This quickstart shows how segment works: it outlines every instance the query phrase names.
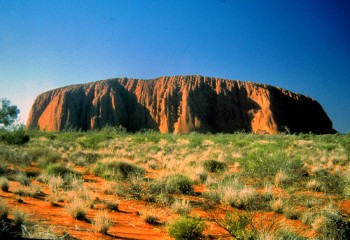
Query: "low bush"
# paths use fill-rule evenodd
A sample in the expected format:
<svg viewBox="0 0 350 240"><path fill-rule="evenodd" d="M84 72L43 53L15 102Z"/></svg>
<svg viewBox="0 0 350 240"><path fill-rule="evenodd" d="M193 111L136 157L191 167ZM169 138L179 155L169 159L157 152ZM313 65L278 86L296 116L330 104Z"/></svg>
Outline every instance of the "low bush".
<svg viewBox="0 0 350 240"><path fill-rule="evenodd" d="M142 219L144 219L145 222L151 225L158 226L163 224L158 216L159 216L159 211L158 211L154 209L149 209L139 212L140 215Z"/></svg>
<svg viewBox="0 0 350 240"><path fill-rule="evenodd" d="M108 163L97 162L97 163L92 170L95 175L102 177L109 180L124 180L135 177L141 177L144 175L145 171L144 169L133 164L126 162L119 161L116 161L112 162L106 162Z"/></svg>
<svg viewBox="0 0 350 240"><path fill-rule="evenodd" d="M77 198L78 199L75 199L69 204L67 208L70 215L76 219L81 220L87 219L86 218L88 207L87 207L85 202L81 199Z"/></svg>
<svg viewBox="0 0 350 240"><path fill-rule="evenodd" d="M76 152L71 155L72 162L73 161L76 165L81 166L88 166L94 163L99 159L100 155L93 153Z"/></svg>
<svg viewBox="0 0 350 240"><path fill-rule="evenodd" d="M184 216L190 215L189 214L191 210L191 205L189 201L190 200L184 199L175 199L174 203L171 206L172 210L177 213Z"/></svg>
<svg viewBox="0 0 350 240"><path fill-rule="evenodd" d="M93 222L93 227L95 230L96 231L103 234L107 234L107 233L109 229L113 224L113 223L109 216L108 215L107 211L99 211L95 216Z"/></svg>
<svg viewBox="0 0 350 240"><path fill-rule="evenodd" d="M160 225L161 225L160 220L158 217L151 215L146 215L144 218L145 222L151 225L157 225L155 226Z"/></svg>
<svg viewBox="0 0 350 240"><path fill-rule="evenodd" d="M194 217L194 218L186 216L179 218L175 220L169 225L168 230L170 236L178 240L191 240L200 239L204 238L202 233L205 229L205 225L203 221L198 217Z"/></svg>
<svg viewBox="0 0 350 240"><path fill-rule="evenodd" d="M328 206L321 210L321 212L319 216L315 218L311 225L314 230L321 235L323 239L347 239L350 235L350 221L340 214L339 210L334 206L330 204Z"/></svg>
<svg viewBox="0 0 350 240"><path fill-rule="evenodd" d="M6 173L7 171L8 163L6 163L6 162L2 160L0 163L0 175L2 175Z"/></svg>
<svg viewBox="0 0 350 240"><path fill-rule="evenodd" d="M26 173L24 172L20 172L22 173L18 173L15 177L15 180L18 182L22 185L26 186L30 185L30 183L29 178L28 178Z"/></svg>
<svg viewBox="0 0 350 240"><path fill-rule="evenodd" d="M10 145L22 145L28 142L30 139L29 135L26 134L24 128L20 128L13 131L0 131L0 142L3 142Z"/></svg>
<svg viewBox="0 0 350 240"><path fill-rule="evenodd" d="M56 163L60 160L60 156L59 154L48 150L46 151L42 151L38 150L33 153L35 155L31 157L35 158L32 160L36 161L39 167L44 168L51 164L55 164Z"/></svg>
<svg viewBox="0 0 350 240"><path fill-rule="evenodd" d="M176 193L177 194L189 194L187 195L193 194L194 190L193 189L193 184L191 180L186 176L179 174L174 174L168 176L165 181L166 183L166 187L165 185L166 191L167 193L172 194Z"/></svg>
<svg viewBox="0 0 350 240"><path fill-rule="evenodd" d="M215 160L205 160L203 164L205 170L209 172L218 172L222 171L227 170L227 165L226 163Z"/></svg>
<svg viewBox="0 0 350 240"><path fill-rule="evenodd" d="M115 202L110 202L108 201L104 203L105 207L111 210L115 211L119 211L119 203Z"/></svg>
<svg viewBox="0 0 350 240"><path fill-rule="evenodd" d="M294 207L290 206L284 206L283 208L283 212L284 216L288 219L296 220L301 218L302 216L302 212Z"/></svg>
<svg viewBox="0 0 350 240"><path fill-rule="evenodd" d="M2 220L6 220L8 216L10 208L9 207L8 203L4 200L0 199L0 221Z"/></svg>
<svg viewBox="0 0 350 240"><path fill-rule="evenodd" d="M53 164L48 164L50 165L46 166L45 171L49 176L57 176L74 175L78 175L77 173L72 170L68 168L63 164L57 163Z"/></svg>
<svg viewBox="0 0 350 240"><path fill-rule="evenodd" d="M9 189L9 182L7 178L5 177L1 177L0 180L0 189L3 191L7 192Z"/></svg>
<svg viewBox="0 0 350 240"><path fill-rule="evenodd" d="M14 215L14 223L15 227L19 227L25 223L27 216L25 213L19 210L16 210L13 215Z"/></svg>
<svg viewBox="0 0 350 240"><path fill-rule="evenodd" d="M279 199L274 200L270 202L270 206L272 211L276 213L282 213L283 211L283 205L284 207L283 201L280 197Z"/></svg>
<svg viewBox="0 0 350 240"><path fill-rule="evenodd" d="M225 219L216 219L216 222L223 228L228 231L230 235L234 237L236 239L251 239L253 235L253 233L251 229L252 226L251 221L248 214L244 213L236 212L227 212L224 218Z"/></svg>

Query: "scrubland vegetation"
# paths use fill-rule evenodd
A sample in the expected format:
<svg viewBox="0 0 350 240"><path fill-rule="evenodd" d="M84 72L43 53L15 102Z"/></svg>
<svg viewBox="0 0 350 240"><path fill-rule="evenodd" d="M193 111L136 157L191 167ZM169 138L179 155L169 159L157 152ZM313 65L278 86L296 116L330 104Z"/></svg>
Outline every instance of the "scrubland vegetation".
<svg viewBox="0 0 350 240"><path fill-rule="evenodd" d="M160 239L256 239L346 239L350 234L350 135L314 135L310 134L292 135L287 134L269 135L257 135L244 133L228 134L203 134L193 133L185 135L162 134L151 131L130 134L120 127L107 127L100 131L82 132L70 131L55 133L33 131L23 135L30 137L28 142L0 140L0 236L35 238L49 238L70 237L85 238L75 234L80 231L84 234L92 234L99 239L120 236L128 237L127 233L121 234L122 225L117 219L131 217L126 207L133 204L144 207L138 210L135 217L128 220L131 227L141 220L144 224L136 228L147 227L148 231L156 231ZM30 212L32 199L40 203L44 208L74 222L71 226L62 224L53 217L48 221L41 221L45 213Z"/></svg>

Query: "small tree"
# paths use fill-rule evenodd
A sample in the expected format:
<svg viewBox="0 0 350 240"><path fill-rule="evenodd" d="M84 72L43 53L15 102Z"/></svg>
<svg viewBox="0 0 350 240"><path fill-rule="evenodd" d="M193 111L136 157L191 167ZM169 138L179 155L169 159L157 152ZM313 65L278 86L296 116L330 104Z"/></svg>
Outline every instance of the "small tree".
<svg viewBox="0 0 350 240"><path fill-rule="evenodd" d="M18 115L20 111L17 107L16 105L11 105L11 103L8 99L4 98L3 98L1 99L0 100L1 101L0 108L0 126L2 125L5 127L12 125L17 118Z"/></svg>
<svg viewBox="0 0 350 240"><path fill-rule="evenodd" d="M4 98L0 99L0 142L4 142L8 144L15 145L19 145L24 144L30 140L30 138L25 132L25 128L23 124L22 125L18 125L14 124L20 111L17 107L16 105L11 105L11 102L7 99Z"/></svg>

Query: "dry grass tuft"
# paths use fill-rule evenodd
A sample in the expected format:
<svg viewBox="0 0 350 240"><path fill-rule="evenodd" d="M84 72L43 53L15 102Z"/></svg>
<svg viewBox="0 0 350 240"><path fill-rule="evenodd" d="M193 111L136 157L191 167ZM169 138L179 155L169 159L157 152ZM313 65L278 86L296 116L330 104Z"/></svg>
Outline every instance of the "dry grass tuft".
<svg viewBox="0 0 350 240"><path fill-rule="evenodd" d="M111 226L113 226L113 222L109 216L108 215L107 211L99 211L95 216L93 222L93 227L95 230L96 231L103 234L107 234L108 231Z"/></svg>

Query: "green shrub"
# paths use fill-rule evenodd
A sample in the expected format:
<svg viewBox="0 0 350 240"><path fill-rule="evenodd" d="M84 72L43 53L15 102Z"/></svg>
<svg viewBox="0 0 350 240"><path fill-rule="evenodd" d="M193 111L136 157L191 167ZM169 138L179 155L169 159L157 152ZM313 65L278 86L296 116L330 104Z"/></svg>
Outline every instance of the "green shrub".
<svg viewBox="0 0 350 240"><path fill-rule="evenodd" d="M346 217L342 215L336 207L330 204L326 208L322 209L321 214L317 217L316 217L311 225L312 225L313 229L323 237L323 239L348 239L348 236L350 236L350 221Z"/></svg>
<svg viewBox="0 0 350 240"><path fill-rule="evenodd" d="M45 171L49 176L62 176L70 174L76 175L78 173L76 173L62 164L58 163L54 164L48 164L50 165L46 166Z"/></svg>
<svg viewBox="0 0 350 240"><path fill-rule="evenodd" d="M175 175L171 175L166 178L166 184L165 188L167 193L172 194L176 193L177 194L193 194L194 190L193 189L193 184L191 180L186 176L179 174L173 174Z"/></svg>
<svg viewBox="0 0 350 240"><path fill-rule="evenodd" d="M115 161L113 162L106 162L108 163L97 162L93 169L93 173L98 176L102 177L109 180L125 180L134 177L144 176L145 170L142 168L127 162Z"/></svg>
<svg viewBox="0 0 350 240"><path fill-rule="evenodd" d="M8 216L9 212L9 208L10 210L8 203L4 200L0 199L0 220L6 220Z"/></svg>
<svg viewBox="0 0 350 240"><path fill-rule="evenodd" d="M341 176L343 184L342 189L342 194L346 197L350 197L350 167L347 168L347 169Z"/></svg>
<svg viewBox="0 0 350 240"><path fill-rule="evenodd" d="M7 178L5 177L1 177L0 180L0 189L3 191L7 192L9 189L9 182Z"/></svg>
<svg viewBox="0 0 350 240"><path fill-rule="evenodd" d="M248 153L247 156L240 160L240 162L245 169L247 173L248 173L256 177L264 177L276 175L281 169L285 170L287 175L292 175L296 177L300 176L305 174L303 167L303 164L299 157L295 157L293 158L289 157L286 153L282 151L274 148L272 153L267 152L263 147L260 147Z"/></svg>
<svg viewBox="0 0 350 240"><path fill-rule="evenodd" d="M169 226L168 231L170 236L178 240L191 240L200 239L204 238L202 233L205 229L205 225L203 221L198 217L193 218L186 216L185 217L181 217L172 222Z"/></svg>
<svg viewBox="0 0 350 240"><path fill-rule="evenodd" d="M16 210L13 215L14 215L14 221L15 227L19 227L23 224L25 223L27 216L26 214L19 210Z"/></svg>
<svg viewBox="0 0 350 240"><path fill-rule="evenodd" d="M137 199L137 200L141 199L141 197L143 193L143 188L142 183L140 179L135 178L133 179L129 179L128 183L125 185L118 185L116 190L117 194L121 196L125 196L132 199Z"/></svg>
<svg viewBox="0 0 350 240"><path fill-rule="evenodd" d="M294 207L290 206L285 206L282 211L283 211L284 216L288 219L296 220L301 218L302 214L302 212Z"/></svg>
<svg viewBox="0 0 350 240"><path fill-rule="evenodd" d="M115 202L105 202L104 204L106 208L107 208L113 211L119 211L119 203Z"/></svg>
<svg viewBox="0 0 350 240"><path fill-rule="evenodd" d="M217 223L223 228L227 230L231 236L232 236L236 239L250 239L254 235L253 234L252 230L247 227L252 225L251 224L251 220L248 215L249 214L237 212L229 212L225 215L224 219L216 219Z"/></svg>
<svg viewBox="0 0 350 240"><path fill-rule="evenodd" d="M37 161L38 166L42 168L44 168L49 165L52 164L57 163L60 159L60 155L57 153L48 150L44 150L41 152L34 152L33 154L34 161Z"/></svg>
<svg viewBox="0 0 350 240"><path fill-rule="evenodd" d="M215 160L205 160L203 164L205 170L209 172L218 172L223 171L227 169L227 165L226 163Z"/></svg>
<svg viewBox="0 0 350 240"><path fill-rule="evenodd" d="M6 173L7 171L8 163L6 163L6 162L2 160L0 163L0 175L2 175Z"/></svg>
<svg viewBox="0 0 350 240"><path fill-rule="evenodd" d="M24 128L20 128L13 131L0 131L0 142L3 142L10 145L22 145L28 142L30 139L29 135L26 134Z"/></svg>
<svg viewBox="0 0 350 240"><path fill-rule="evenodd" d="M185 216L189 215L189 214L191 210L191 205L189 200L185 199L175 199L174 203L171 205L172 211L173 211L181 215Z"/></svg>
<svg viewBox="0 0 350 240"><path fill-rule="evenodd" d="M100 156L98 154L92 153L91 153L76 152L71 155L72 160L76 165L81 166L87 166L94 163L98 160Z"/></svg>
<svg viewBox="0 0 350 240"><path fill-rule="evenodd" d="M300 236L296 233L292 232L289 230L278 230L277 236L276 236L277 238L275 239L291 240L306 240L307 238Z"/></svg>
<svg viewBox="0 0 350 240"><path fill-rule="evenodd" d="M30 182L28 178L26 173L24 172L20 172L22 173L18 173L15 177L16 181L20 183L22 185L26 186L30 185Z"/></svg>

